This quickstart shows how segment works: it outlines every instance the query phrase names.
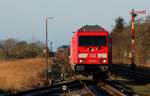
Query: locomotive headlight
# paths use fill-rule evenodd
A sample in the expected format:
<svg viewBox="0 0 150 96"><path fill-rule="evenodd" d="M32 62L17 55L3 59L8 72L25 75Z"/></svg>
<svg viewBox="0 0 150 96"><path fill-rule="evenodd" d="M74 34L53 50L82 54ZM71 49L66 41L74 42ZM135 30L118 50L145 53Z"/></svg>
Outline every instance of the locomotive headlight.
<svg viewBox="0 0 150 96"><path fill-rule="evenodd" d="M88 54L86 53L79 53L78 56L80 58L87 58Z"/></svg>
<svg viewBox="0 0 150 96"><path fill-rule="evenodd" d="M107 60L103 59L99 61L102 63L107 63Z"/></svg>
<svg viewBox="0 0 150 96"><path fill-rule="evenodd" d="M103 63L106 63L106 60L103 60Z"/></svg>
<svg viewBox="0 0 150 96"><path fill-rule="evenodd" d="M84 63L86 61L83 59L78 61L80 62L78 63Z"/></svg>
<svg viewBox="0 0 150 96"><path fill-rule="evenodd" d="M82 61L84 60L79 60L80 63L84 62Z"/></svg>
<svg viewBox="0 0 150 96"><path fill-rule="evenodd" d="M98 58L107 58L107 54L105 53L99 53L98 56Z"/></svg>

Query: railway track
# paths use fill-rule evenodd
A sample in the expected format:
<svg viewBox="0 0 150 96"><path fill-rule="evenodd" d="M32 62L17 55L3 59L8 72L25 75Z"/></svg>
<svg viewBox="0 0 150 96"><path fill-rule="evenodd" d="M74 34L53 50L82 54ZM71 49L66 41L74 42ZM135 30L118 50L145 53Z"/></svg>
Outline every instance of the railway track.
<svg viewBox="0 0 150 96"><path fill-rule="evenodd" d="M106 81L107 83L108 84L114 88L115 89L119 91L119 93L120 91L122 95L123 93L123 96L133 96L137 95L133 90L122 83L116 81L108 80Z"/></svg>
<svg viewBox="0 0 150 96"><path fill-rule="evenodd" d="M110 66L110 69L112 73L123 76L131 80L134 80L134 82L141 83L150 83L150 77L149 73L150 75L149 71L145 71L147 70L143 71L144 69L142 71L137 69L132 70L134 69L131 68L126 66L121 65L123 66L119 65L114 65L114 64Z"/></svg>
<svg viewBox="0 0 150 96"><path fill-rule="evenodd" d="M87 90L91 95L92 96L139 96L134 92L132 92L134 91L130 88L121 83L115 81L109 80L104 80L106 81L102 80L91 80L90 84L87 83L83 84L84 82L82 83Z"/></svg>
<svg viewBox="0 0 150 96"><path fill-rule="evenodd" d="M88 96L108 96L110 95L106 92L103 92L105 91L101 89L101 90L97 88L96 83L90 80L84 80L78 81L80 80L75 80L70 82L64 83L62 83L54 85L41 88L31 90L18 93L6 95L2 95L5 96L13 96L11 95L16 96L61 96L59 95L64 93L66 94L72 91L81 90L81 89L85 89L86 93L83 95L86 96L88 93ZM63 90L64 85L66 88L66 90ZM106 94L104 95L101 94Z"/></svg>
<svg viewBox="0 0 150 96"><path fill-rule="evenodd" d="M137 96L135 95L139 96L134 92L133 91L133 90L127 87L123 84L121 84L117 82L111 81L113 80L107 80L105 81L98 81L97 85L99 89L103 90L109 94L109 96ZM106 96L108 95L103 95Z"/></svg>
<svg viewBox="0 0 150 96"><path fill-rule="evenodd" d="M83 89L87 92L81 95L86 96L87 96L88 93L88 96L134 96L135 94L131 89L127 88L122 84L120 84L116 82L109 80L111 81L91 80L80 80L79 78L75 77L75 80L70 81L66 82L62 82L49 86L44 87L26 91L13 94L1 95L2 96L13 96L11 95L16 96L65 96L63 95L59 95L62 94L75 91L77 90L81 90Z"/></svg>
<svg viewBox="0 0 150 96"><path fill-rule="evenodd" d="M41 88L39 88L27 91L17 93L13 94L9 94L9 95L20 96L49 96L49 95L53 96L57 96L62 93L68 90L69 89L71 91L75 90L79 90L84 87L82 85L78 80L75 80L73 81L62 83L60 83L45 87ZM66 89L63 88L66 87Z"/></svg>

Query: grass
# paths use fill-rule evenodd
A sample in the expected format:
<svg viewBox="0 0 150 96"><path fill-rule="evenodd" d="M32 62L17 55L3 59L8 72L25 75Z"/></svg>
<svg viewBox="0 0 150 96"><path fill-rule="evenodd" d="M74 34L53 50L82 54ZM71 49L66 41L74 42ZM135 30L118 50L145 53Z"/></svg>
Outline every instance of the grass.
<svg viewBox="0 0 150 96"><path fill-rule="evenodd" d="M147 85L127 85L130 87L137 93L141 95L139 96L150 96L150 84L145 84Z"/></svg>
<svg viewBox="0 0 150 96"><path fill-rule="evenodd" d="M123 80L124 84L127 84L125 85L133 89L134 91L135 92L141 96L150 96L150 84L149 83L145 84L135 83L132 81L124 80L124 82Z"/></svg>
<svg viewBox="0 0 150 96"><path fill-rule="evenodd" d="M150 67L150 64L145 64L146 67Z"/></svg>
<svg viewBox="0 0 150 96"><path fill-rule="evenodd" d="M134 83L135 82L124 78L120 76L112 76L111 79L113 80L117 80L117 82L120 82L124 84L132 89L134 89L132 90L140 96L150 96L150 83L146 84Z"/></svg>
<svg viewBox="0 0 150 96"><path fill-rule="evenodd" d="M19 91L28 90L38 86L42 86L43 84L44 76L43 78L44 64L44 59L40 58L36 58L32 59L25 59L10 61L0 61L0 89L7 91Z"/></svg>

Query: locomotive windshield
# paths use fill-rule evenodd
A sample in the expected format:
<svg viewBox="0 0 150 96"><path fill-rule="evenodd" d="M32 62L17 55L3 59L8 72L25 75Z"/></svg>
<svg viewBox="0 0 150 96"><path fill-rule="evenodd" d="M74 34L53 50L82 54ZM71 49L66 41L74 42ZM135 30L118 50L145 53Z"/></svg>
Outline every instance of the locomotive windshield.
<svg viewBox="0 0 150 96"><path fill-rule="evenodd" d="M106 46L107 45L106 36L79 36L79 46Z"/></svg>

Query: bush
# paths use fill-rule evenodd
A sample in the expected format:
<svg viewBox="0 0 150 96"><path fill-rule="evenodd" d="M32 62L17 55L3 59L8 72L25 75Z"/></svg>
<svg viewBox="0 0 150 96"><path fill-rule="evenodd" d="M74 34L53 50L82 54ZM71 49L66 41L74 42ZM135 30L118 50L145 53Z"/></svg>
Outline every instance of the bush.
<svg viewBox="0 0 150 96"><path fill-rule="evenodd" d="M44 44L43 43L39 41L37 42L33 42L29 43L25 41L19 41L15 39L6 39L8 40L0 41L0 59L16 59L27 58L31 58L41 56L43 55L43 48Z"/></svg>

